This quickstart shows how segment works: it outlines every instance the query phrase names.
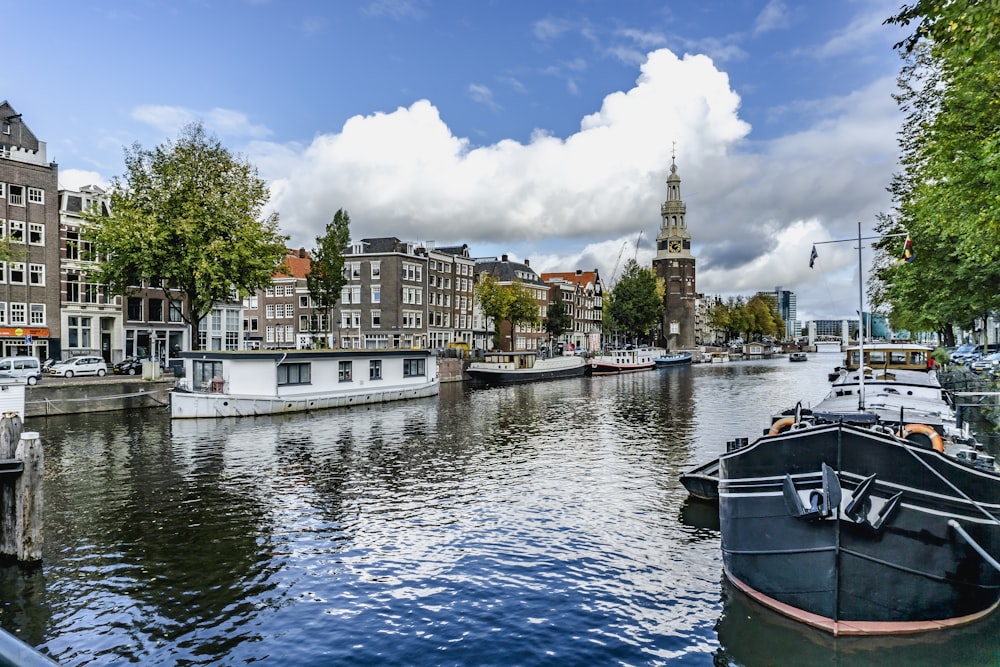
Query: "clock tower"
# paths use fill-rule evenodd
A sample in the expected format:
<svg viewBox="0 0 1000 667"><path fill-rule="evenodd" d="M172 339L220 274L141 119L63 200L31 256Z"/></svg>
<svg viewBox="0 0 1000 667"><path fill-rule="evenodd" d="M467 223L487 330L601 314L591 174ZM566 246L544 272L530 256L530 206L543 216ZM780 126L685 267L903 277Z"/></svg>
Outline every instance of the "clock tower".
<svg viewBox="0 0 1000 667"><path fill-rule="evenodd" d="M686 207L680 196L680 178L677 173L675 157L673 155L670 173L666 181L667 197L661 206L661 225L657 240L657 251L653 263L654 272L664 286L664 317L662 323L661 340L668 350L689 350L695 348L695 303L697 296L695 280L695 259L691 252L691 237L687 229L685 217Z"/></svg>

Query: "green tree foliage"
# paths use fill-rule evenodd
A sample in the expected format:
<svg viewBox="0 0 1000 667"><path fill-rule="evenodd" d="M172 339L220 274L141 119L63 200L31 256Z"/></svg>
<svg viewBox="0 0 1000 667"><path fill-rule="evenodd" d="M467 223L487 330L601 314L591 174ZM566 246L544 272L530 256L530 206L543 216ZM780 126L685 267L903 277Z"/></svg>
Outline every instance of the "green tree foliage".
<svg viewBox="0 0 1000 667"><path fill-rule="evenodd" d="M547 309L547 316L544 323L545 328L549 336L553 339L557 339L572 327L573 322L560 292L557 289L555 297L550 303Z"/></svg>
<svg viewBox="0 0 1000 667"><path fill-rule="evenodd" d="M479 303L484 316L492 319L496 327L494 341L495 347L502 349L501 330L500 323L507 322L511 329L510 349L516 348L516 330L518 325L538 325L540 321L538 304L530 290L519 281L506 285L501 284L492 276L486 273L480 273L474 289L474 297Z"/></svg>
<svg viewBox="0 0 1000 667"><path fill-rule="evenodd" d="M784 337L785 324L777 310L776 301L773 297L758 294L748 300L741 297L731 297L724 302L718 297L710 308L708 314L709 325L713 328L724 332L727 341L739 337L750 340L762 335Z"/></svg>
<svg viewBox="0 0 1000 667"><path fill-rule="evenodd" d="M967 325L971 320L1000 307L1000 268L1000 149L1000 15L995 4L967 0L920 0L903 6L887 23L915 26L912 35L896 45L904 59L896 100L906 117L900 135L902 171L895 175L890 189L896 210L879 218L878 230L884 234L910 234L915 252L913 263L901 263L902 237L891 237L877 244L876 279L869 288L872 303L889 308L895 327L939 331L950 344L952 324Z"/></svg>
<svg viewBox="0 0 1000 667"><path fill-rule="evenodd" d="M332 311L341 295L341 291L346 281L344 274L344 251L350 240L350 216L344 209L338 209L331 222L326 225L325 234L316 238L316 246L312 251L309 273L306 278L308 291L317 308L325 315L322 319L326 326L324 332L332 331Z"/></svg>
<svg viewBox="0 0 1000 667"><path fill-rule="evenodd" d="M640 267L634 259L629 259L624 268L622 276L615 285L609 298L604 301L604 325L607 333L614 332L634 342L651 342L662 321L664 310L662 293L653 269Z"/></svg>
<svg viewBox="0 0 1000 667"><path fill-rule="evenodd" d="M181 315L190 328L192 349L198 349L198 325L217 303L229 301L233 296L250 294L267 285L285 256L287 238L277 232L278 213L263 216L262 211L269 197L267 186L250 163L233 155L215 139L208 137L200 124L187 125L176 142L169 141L153 150L144 150L137 144L125 151L126 175L112 179L109 218L87 211L85 234L101 260L95 279L107 286L110 294L130 294L142 287L163 289L168 300L177 290L184 303Z"/></svg>

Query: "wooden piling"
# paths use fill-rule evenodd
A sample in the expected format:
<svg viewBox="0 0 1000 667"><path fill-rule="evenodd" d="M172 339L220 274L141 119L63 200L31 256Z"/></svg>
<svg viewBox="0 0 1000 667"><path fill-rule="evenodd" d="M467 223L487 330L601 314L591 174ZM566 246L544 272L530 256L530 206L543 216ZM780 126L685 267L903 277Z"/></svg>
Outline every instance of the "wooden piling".
<svg viewBox="0 0 1000 667"><path fill-rule="evenodd" d="M44 459L41 441L38 432L23 432L15 452L15 458L20 459L23 465L23 471L15 483L15 491L17 508L14 531L17 542L17 560L23 564L34 564L42 561L42 536Z"/></svg>
<svg viewBox="0 0 1000 667"><path fill-rule="evenodd" d="M15 526L15 518L18 512L16 508L15 481L13 477L0 478L0 557L17 557L17 542ZM16 412L4 412L0 421L0 460L11 460L15 459L16 448L21 436L22 426L20 415Z"/></svg>

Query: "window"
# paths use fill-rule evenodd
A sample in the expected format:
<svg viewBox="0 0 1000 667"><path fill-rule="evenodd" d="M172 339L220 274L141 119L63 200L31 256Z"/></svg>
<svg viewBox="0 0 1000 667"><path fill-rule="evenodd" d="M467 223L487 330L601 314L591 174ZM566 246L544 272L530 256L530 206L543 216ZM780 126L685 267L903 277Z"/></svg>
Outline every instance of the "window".
<svg viewBox="0 0 1000 667"><path fill-rule="evenodd" d="M12 284L25 284L25 267L24 263L9 263L9 282Z"/></svg>
<svg viewBox="0 0 1000 667"><path fill-rule="evenodd" d="M274 304L267 304L265 307L265 319L275 319L275 311Z"/></svg>
<svg viewBox="0 0 1000 667"><path fill-rule="evenodd" d="M225 350L239 350L239 339L240 335L238 331L226 331L225 334Z"/></svg>
<svg viewBox="0 0 1000 667"><path fill-rule="evenodd" d="M7 319L6 315L7 311L6 304L5 302L0 302L0 324L7 324Z"/></svg>
<svg viewBox="0 0 1000 667"><path fill-rule="evenodd" d="M284 309L284 318L294 318L294 304L290 303L286 303Z"/></svg>
<svg viewBox="0 0 1000 667"><path fill-rule="evenodd" d="M352 361L338 361L338 380L341 382L348 382L352 381Z"/></svg>
<svg viewBox="0 0 1000 667"><path fill-rule="evenodd" d="M223 362L217 361L194 360L192 366L192 388L200 389L204 391L209 389L213 380L221 381L223 377Z"/></svg>
<svg viewBox="0 0 1000 667"><path fill-rule="evenodd" d="M171 300L169 303L169 322L178 323L182 321L182 302L175 300Z"/></svg>
<svg viewBox="0 0 1000 667"><path fill-rule="evenodd" d="M149 300L149 321L154 322L163 322L163 299L154 298Z"/></svg>
<svg viewBox="0 0 1000 667"><path fill-rule="evenodd" d="M10 303L10 323L13 325L26 324L27 311L26 304L22 303Z"/></svg>
<svg viewBox="0 0 1000 667"><path fill-rule="evenodd" d="M371 311L372 327L376 328L380 327L381 319L381 311L376 309Z"/></svg>
<svg viewBox="0 0 1000 667"><path fill-rule="evenodd" d="M376 303L380 303L380 286L371 286L371 303L375 304Z"/></svg>
<svg viewBox="0 0 1000 667"><path fill-rule="evenodd" d="M369 380L380 380L382 377L382 360L370 360L369 365Z"/></svg>
<svg viewBox="0 0 1000 667"><path fill-rule="evenodd" d="M28 201L32 203L40 204L44 204L44 190L38 188L28 187L27 189Z"/></svg>
<svg viewBox="0 0 1000 667"><path fill-rule="evenodd" d="M44 225L40 223L28 223L28 243L31 245L44 245Z"/></svg>
<svg viewBox="0 0 1000 667"><path fill-rule="evenodd" d="M6 184L4 183L0 183L0 198L5 198L5 194L6 190L5 188Z"/></svg>
<svg viewBox="0 0 1000 667"><path fill-rule="evenodd" d="M70 316L67 320L68 326L68 339L70 348L91 348L91 318L85 317Z"/></svg>
<svg viewBox="0 0 1000 667"><path fill-rule="evenodd" d="M275 342L275 327L270 325L266 326L265 341L269 343Z"/></svg>
<svg viewBox="0 0 1000 667"><path fill-rule="evenodd" d="M273 297L274 295L274 287L272 286L267 286L265 289L265 296L268 297Z"/></svg>
<svg viewBox="0 0 1000 667"><path fill-rule="evenodd" d="M142 299L137 297L129 297L127 300L127 321L143 321L143 306Z"/></svg>
<svg viewBox="0 0 1000 667"><path fill-rule="evenodd" d="M28 265L29 273L29 284L37 286L45 286L45 268L44 264L35 264L33 263Z"/></svg>
<svg viewBox="0 0 1000 667"><path fill-rule="evenodd" d="M425 359L419 358L421 359L403 359L403 376L408 377L425 376Z"/></svg>
<svg viewBox="0 0 1000 667"><path fill-rule="evenodd" d="M9 237L12 242L23 243L24 239L24 222L11 220L9 223Z"/></svg>
<svg viewBox="0 0 1000 667"><path fill-rule="evenodd" d="M370 262L371 270L371 276L374 280L380 278L380 263L381 262L377 261Z"/></svg>
<svg viewBox="0 0 1000 667"><path fill-rule="evenodd" d="M346 310L341 312L341 326L344 328L360 328L361 311L354 311Z"/></svg>
<svg viewBox="0 0 1000 667"><path fill-rule="evenodd" d="M29 323L32 325L43 325L46 323L45 312L45 305L43 304L34 303L30 305L30 318Z"/></svg>
<svg viewBox="0 0 1000 667"><path fill-rule="evenodd" d="M23 195L24 191L24 187L17 185L10 185L8 189L8 200L10 205L17 206L24 206L24 199Z"/></svg>
<svg viewBox="0 0 1000 667"><path fill-rule="evenodd" d="M277 383L279 386L311 384L311 363L283 363L278 366L277 373Z"/></svg>

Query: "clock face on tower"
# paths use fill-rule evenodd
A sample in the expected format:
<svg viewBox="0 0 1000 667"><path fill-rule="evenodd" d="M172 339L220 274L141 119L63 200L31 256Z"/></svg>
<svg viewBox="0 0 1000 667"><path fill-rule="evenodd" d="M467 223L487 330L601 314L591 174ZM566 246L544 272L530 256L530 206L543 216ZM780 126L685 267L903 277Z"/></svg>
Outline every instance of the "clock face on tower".
<svg viewBox="0 0 1000 667"><path fill-rule="evenodd" d="M681 251L682 246L681 241L675 240L669 242L669 251L673 253L677 253Z"/></svg>

